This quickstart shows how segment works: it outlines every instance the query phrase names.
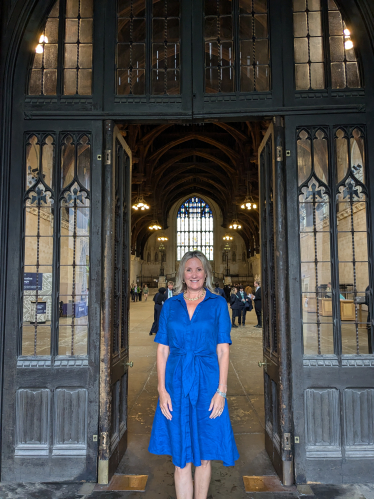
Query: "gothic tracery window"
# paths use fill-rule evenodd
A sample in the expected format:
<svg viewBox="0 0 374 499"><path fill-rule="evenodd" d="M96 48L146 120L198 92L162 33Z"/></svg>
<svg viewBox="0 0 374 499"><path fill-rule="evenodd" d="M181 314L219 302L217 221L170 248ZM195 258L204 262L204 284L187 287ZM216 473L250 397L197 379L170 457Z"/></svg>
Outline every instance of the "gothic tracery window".
<svg viewBox="0 0 374 499"><path fill-rule="evenodd" d="M191 197L180 206L177 217L177 260L180 260L187 251L197 250L202 251L209 260L213 260L214 253L213 250L213 216L212 211L208 204L203 199L196 197Z"/></svg>

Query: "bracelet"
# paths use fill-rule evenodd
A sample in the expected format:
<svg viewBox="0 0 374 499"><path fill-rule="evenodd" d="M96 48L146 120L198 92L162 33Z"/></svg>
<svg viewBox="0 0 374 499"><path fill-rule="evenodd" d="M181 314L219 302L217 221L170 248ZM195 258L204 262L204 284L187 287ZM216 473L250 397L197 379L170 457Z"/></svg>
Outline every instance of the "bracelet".
<svg viewBox="0 0 374 499"><path fill-rule="evenodd" d="M226 399L226 393L222 392L217 388L216 394L217 393L221 396Z"/></svg>

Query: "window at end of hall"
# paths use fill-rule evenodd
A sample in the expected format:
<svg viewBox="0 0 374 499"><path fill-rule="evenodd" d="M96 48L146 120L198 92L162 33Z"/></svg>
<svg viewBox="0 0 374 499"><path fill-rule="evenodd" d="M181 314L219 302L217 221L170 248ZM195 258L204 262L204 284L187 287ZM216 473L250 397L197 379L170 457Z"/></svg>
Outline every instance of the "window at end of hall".
<svg viewBox="0 0 374 499"><path fill-rule="evenodd" d="M179 261L186 252L197 250L205 254L208 260L213 260L214 255L213 250L213 216L212 211L208 204L203 199L196 197L191 197L181 204L177 217L177 260Z"/></svg>
<svg viewBox="0 0 374 499"><path fill-rule="evenodd" d="M362 84L355 48L354 35L344 21L335 0L293 0L294 55L295 65L295 80L296 90L321 90L329 87L333 89L342 89L361 88Z"/></svg>
<svg viewBox="0 0 374 499"><path fill-rule="evenodd" d="M29 95L56 95L60 94L68 96L92 94L92 68L93 46L93 0L57 0L50 12L45 24L35 41L35 47L29 76L28 91Z"/></svg>

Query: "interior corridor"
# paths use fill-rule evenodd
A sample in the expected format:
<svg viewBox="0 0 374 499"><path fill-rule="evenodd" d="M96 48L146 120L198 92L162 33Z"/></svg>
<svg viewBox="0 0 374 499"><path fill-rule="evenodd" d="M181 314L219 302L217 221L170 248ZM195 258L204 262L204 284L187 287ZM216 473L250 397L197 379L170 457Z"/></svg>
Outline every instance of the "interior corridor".
<svg viewBox="0 0 374 499"><path fill-rule="evenodd" d="M224 467L221 462L214 462L212 468L212 478L210 492L213 498L220 497L241 498L246 497L242 475L276 475L264 448L264 422L263 371L257 365L262 358L262 330L252 327L256 324L255 311L247 313L247 326L232 329L232 345L230 351L230 364L228 382L228 400L231 419L240 456L235 467ZM134 364L129 374L128 449L116 473L129 474L145 474L149 476L145 493L127 493L126 497L135 497L171 499L175 497L173 477L174 468L170 457L151 455L147 449L150 437L154 413L158 398L157 389L156 354L157 345L154 341L155 337L148 334L153 320L153 296L149 296L148 302L131 303L130 316L130 359Z"/></svg>

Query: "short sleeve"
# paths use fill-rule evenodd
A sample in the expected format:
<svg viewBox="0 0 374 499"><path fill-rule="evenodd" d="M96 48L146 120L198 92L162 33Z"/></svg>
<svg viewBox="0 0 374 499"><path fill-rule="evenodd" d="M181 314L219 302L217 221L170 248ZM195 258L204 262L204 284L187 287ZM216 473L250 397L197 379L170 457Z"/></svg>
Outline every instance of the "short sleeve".
<svg viewBox="0 0 374 499"><path fill-rule="evenodd" d="M226 300L220 296L216 301L219 301L218 308L219 306L218 317L218 336L217 343L228 343L230 346L232 343L230 334L231 330L231 322Z"/></svg>
<svg viewBox="0 0 374 499"><path fill-rule="evenodd" d="M166 300L162 308L159 319L159 327L154 340L156 342L165 345L169 345L167 326L168 322L168 317L169 313L168 311L170 304L168 302L172 300Z"/></svg>

